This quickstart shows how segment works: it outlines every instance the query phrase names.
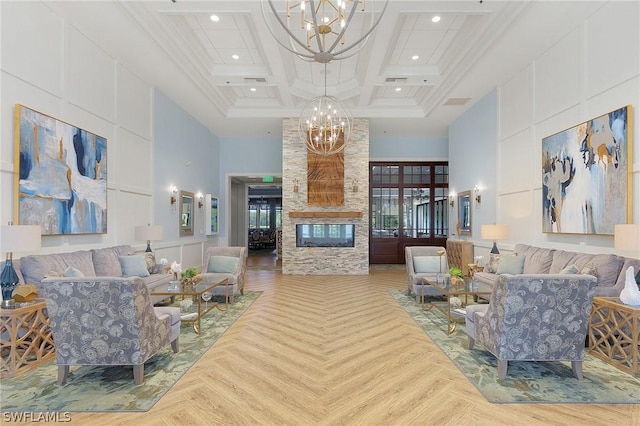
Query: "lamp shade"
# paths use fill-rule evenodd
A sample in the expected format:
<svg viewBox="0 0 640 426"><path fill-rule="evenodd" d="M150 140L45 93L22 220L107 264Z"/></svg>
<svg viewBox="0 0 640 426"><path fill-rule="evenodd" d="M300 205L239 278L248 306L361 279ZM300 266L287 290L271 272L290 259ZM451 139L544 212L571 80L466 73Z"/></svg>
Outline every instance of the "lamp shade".
<svg viewBox="0 0 640 426"><path fill-rule="evenodd" d="M501 224L495 224L491 225L481 225L481 239L502 240L509 238L509 230L507 225Z"/></svg>
<svg viewBox="0 0 640 426"><path fill-rule="evenodd" d="M614 230L614 247L618 250L626 250L640 252L640 225L636 224L616 224Z"/></svg>
<svg viewBox="0 0 640 426"><path fill-rule="evenodd" d="M0 227L0 252L5 253L22 252L36 250L41 247L41 227L38 225L8 225Z"/></svg>
<svg viewBox="0 0 640 426"><path fill-rule="evenodd" d="M135 236L136 240L153 241L159 241L163 239L163 227L159 225L145 225L141 226L135 226Z"/></svg>

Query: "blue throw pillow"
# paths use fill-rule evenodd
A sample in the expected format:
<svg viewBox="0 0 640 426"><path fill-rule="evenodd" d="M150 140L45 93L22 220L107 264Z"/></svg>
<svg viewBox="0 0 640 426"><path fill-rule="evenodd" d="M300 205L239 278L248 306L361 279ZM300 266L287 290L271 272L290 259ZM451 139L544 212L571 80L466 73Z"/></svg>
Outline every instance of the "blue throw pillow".
<svg viewBox="0 0 640 426"><path fill-rule="evenodd" d="M123 271L123 276L128 277L133 276L142 277L146 277L150 276L147 266L146 260L145 256L141 255L133 255L129 256L119 256L119 260Z"/></svg>
<svg viewBox="0 0 640 426"><path fill-rule="evenodd" d="M63 273L64 278L65 277L85 277L84 273L75 267L70 266L68 267L67 267Z"/></svg>
<svg viewBox="0 0 640 426"><path fill-rule="evenodd" d="M525 256L511 255L501 255L499 265L496 273L500 275L501 274L522 274L525 260Z"/></svg>
<svg viewBox="0 0 640 426"><path fill-rule="evenodd" d="M440 256L414 256L413 260L414 271L417 273L435 273L440 272L441 265L440 264ZM442 271L446 273L446 259L442 259Z"/></svg>
<svg viewBox="0 0 640 426"><path fill-rule="evenodd" d="M237 273L239 264L239 258L231 256L211 256L208 263L207 272L224 273L229 273L233 274Z"/></svg>

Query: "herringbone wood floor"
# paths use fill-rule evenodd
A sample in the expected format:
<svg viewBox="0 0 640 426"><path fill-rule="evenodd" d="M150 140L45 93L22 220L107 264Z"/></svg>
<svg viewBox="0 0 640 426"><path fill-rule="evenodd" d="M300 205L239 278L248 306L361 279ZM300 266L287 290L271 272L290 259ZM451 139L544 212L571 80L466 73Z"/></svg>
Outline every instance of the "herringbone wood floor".
<svg viewBox="0 0 640 426"><path fill-rule="evenodd" d="M367 276L283 276L273 268L272 260L249 258L253 262L262 262L271 270L250 269L247 274L247 290L260 290L264 292L256 302L158 403L148 413L72 414L73 424L112 425L464 425L596 425L640 425L640 405L504 405L488 403L388 294L388 288L405 288L404 270L374 270Z"/></svg>

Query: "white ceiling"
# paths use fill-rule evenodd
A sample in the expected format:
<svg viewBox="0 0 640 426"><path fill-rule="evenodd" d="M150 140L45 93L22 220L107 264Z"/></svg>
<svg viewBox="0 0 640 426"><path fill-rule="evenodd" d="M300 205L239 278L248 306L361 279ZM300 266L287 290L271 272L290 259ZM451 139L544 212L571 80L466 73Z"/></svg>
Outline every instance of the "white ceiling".
<svg viewBox="0 0 640 426"><path fill-rule="evenodd" d="M447 126L479 99L520 71L554 42L604 3L599 1L580 2L473 1L391 0L381 22L362 49L352 58L329 63L326 68L327 92L349 106L353 116L370 118L371 136L447 136ZM304 61L279 46L269 32L263 17L260 0L165 0L161 1L89 1L51 2L50 6L132 71L153 84L220 137L245 137L256 138L281 135L281 117L298 117L308 99L324 93L324 64ZM367 0L364 5L380 10L380 0ZM210 21L211 13L221 17L218 23ZM437 24L430 20L437 13L442 19ZM417 61L410 60L412 55L420 55Z"/></svg>

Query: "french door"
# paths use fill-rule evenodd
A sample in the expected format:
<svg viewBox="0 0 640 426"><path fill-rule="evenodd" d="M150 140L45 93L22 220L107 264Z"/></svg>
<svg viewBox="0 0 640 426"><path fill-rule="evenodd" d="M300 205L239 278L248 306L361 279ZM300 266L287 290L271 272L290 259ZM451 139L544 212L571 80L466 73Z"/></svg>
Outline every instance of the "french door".
<svg viewBox="0 0 640 426"><path fill-rule="evenodd" d="M404 264L404 250L405 246L426 245L445 245L448 234L449 223L448 184L448 162L371 162L370 167L370 192L369 196L370 208L370 264Z"/></svg>

